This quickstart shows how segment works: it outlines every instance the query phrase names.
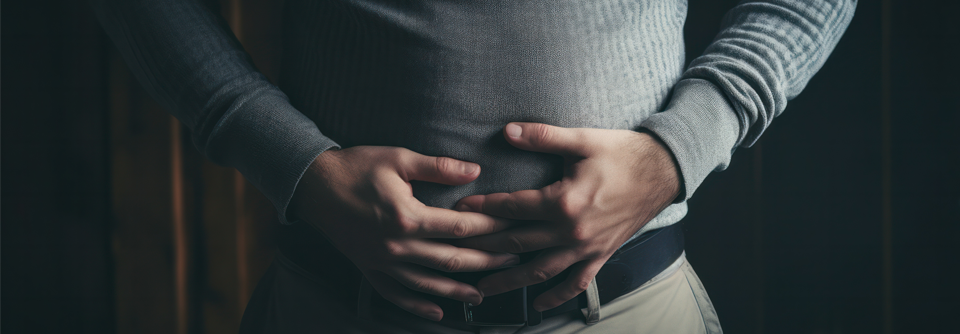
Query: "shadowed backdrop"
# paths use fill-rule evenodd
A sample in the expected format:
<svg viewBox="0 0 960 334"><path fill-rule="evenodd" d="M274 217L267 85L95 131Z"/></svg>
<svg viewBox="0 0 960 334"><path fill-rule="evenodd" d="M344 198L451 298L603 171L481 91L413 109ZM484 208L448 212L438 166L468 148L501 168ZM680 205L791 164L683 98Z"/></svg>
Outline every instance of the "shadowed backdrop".
<svg viewBox="0 0 960 334"><path fill-rule="evenodd" d="M707 288L727 333L918 333L948 331L960 309L960 287L955 283L960 267L960 99L960 64L960 25L953 16L960 11L960 3L946 0L912 1L861 1L850 27L825 65L754 147L738 149L728 170L709 177L691 200L690 213L683 221L687 235L687 254ZM141 89L84 3L57 1L7 1L0 20L2 77L0 161L0 274L0 331L11 333L236 333L242 311L256 283L272 259L275 218L271 204L234 170L207 163L189 142L188 133ZM219 9L262 72L275 81L282 48L279 31L283 2L260 0L207 1ZM685 34L688 60L701 54L718 30L721 18L737 1L690 0Z"/></svg>

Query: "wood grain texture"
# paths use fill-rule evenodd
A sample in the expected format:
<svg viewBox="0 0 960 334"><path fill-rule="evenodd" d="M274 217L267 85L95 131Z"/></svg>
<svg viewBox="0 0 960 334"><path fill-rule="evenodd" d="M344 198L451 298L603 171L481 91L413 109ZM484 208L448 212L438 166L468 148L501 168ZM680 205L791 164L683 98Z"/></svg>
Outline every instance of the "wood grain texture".
<svg viewBox="0 0 960 334"><path fill-rule="evenodd" d="M216 165L203 158L190 143L189 132L146 94L118 56L114 54L111 63L110 75L112 180L113 188L112 200L118 222L112 236L116 265L117 333L237 333L244 308L257 282L269 266L274 253L273 230L278 223L271 203L234 169ZM223 0L219 5L225 17L248 49L260 50L251 54L258 66L273 78L278 66L272 62L278 59L279 20L282 4L264 1L239 1ZM260 20L241 21L244 9L256 11ZM248 39L241 33L245 30L261 32Z"/></svg>
<svg viewBox="0 0 960 334"><path fill-rule="evenodd" d="M173 202L170 155L171 149L171 119L140 87L119 56L115 54L111 63L110 87L111 103L112 199L116 223L113 232L113 249L116 273L117 333L178 333L180 328L174 275L175 257L173 246Z"/></svg>

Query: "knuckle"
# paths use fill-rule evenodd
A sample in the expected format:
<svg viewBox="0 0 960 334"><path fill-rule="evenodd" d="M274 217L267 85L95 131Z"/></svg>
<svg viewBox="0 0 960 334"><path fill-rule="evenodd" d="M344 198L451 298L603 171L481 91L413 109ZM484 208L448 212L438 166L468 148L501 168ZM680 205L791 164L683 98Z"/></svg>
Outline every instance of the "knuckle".
<svg viewBox="0 0 960 334"><path fill-rule="evenodd" d="M578 294L588 289L592 281L592 278L578 278L574 283L573 289L574 289L575 294Z"/></svg>
<svg viewBox="0 0 960 334"><path fill-rule="evenodd" d="M579 217L585 208L587 203L586 199L581 196L567 194L560 197L557 202L558 208L560 212L564 217L573 218Z"/></svg>
<svg viewBox="0 0 960 334"><path fill-rule="evenodd" d="M403 162L410 157L408 157L408 150L404 148L400 147L391 147L384 153L390 160L398 162Z"/></svg>
<svg viewBox="0 0 960 334"><path fill-rule="evenodd" d="M547 280L553 276L548 273L548 272L542 269L538 268L532 270L528 272L528 276L531 280L532 281L538 283L543 282Z"/></svg>
<svg viewBox="0 0 960 334"><path fill-rule="evenodd" d="M453 172L456 163L453 159L446 157L435 157L435 168L439 173L443 174L447 174Z"/></svg>
<svg viewBox="0 0 960 334"><path fill-rule="evenodd" d="M531 131L532 135L529 140L532 145L537 146L548 142L552 134L549 127L545 124L538 123L533 125Z"/></svg>
<svg viewBox="0 0 960 334"><path fill-rule="evenodd" d="M406 252L401 242L393 241L388 240L384 244L385 250L388 255L394 257L401 257Z"/></svg>
<svg viewBox="0 0 960 334"><path fill-rule="evenodd" d="M394 223L396 227L396 231L401 234L405 235L414 233L418 231L420 227L418 223L414 217L410 214L399 211L394 213Z"/></svg>
<svg viewBox="0 0 960 334"><path fill-rule="evenodd" d="M413 280L411 288L418 291L425 292L429 291L433 291L434 287L434 284L428 280L422 278L418 278Z"/></svg>
<svg viewBox="0 0 960 334"><path fill-rule="evenodd" d="M451 272L461 271L466 266L463 260L460 256L454 255L442 259L438 265L439 269L444 271Z"/></svg>
<svg viewBox="0 0 960 334"><path fill-rule="evenodd" d="M395 155L399 157L400 156L404 156L411 152L410 150L402 147L390 147L390 152Z"/></svg>
<svg viewBox="0 0 960 334"><path fill-rule="evenodd" d="M468 224L462 219L457 219L452 223L451 228L451 233L454 237L459 238L464 238L470 235L470 229Z"/></svg>
<svg viewBox="0 0 960 334"><path fill-rule="evenodd" d="M388 220L386 216L387 215L385 211L382 207L378 206L374 206L371 211L372 217L376 223L382 226L384 225L384 222Z"/></svg>
<svg viewBox="0 0 960 334"><path fill-rule="evenodd" d="M578 226L571 229L570 233L570 237L572 241L577 242L583 242L591 239L592 235L588 230L582 226Z"/></svg>

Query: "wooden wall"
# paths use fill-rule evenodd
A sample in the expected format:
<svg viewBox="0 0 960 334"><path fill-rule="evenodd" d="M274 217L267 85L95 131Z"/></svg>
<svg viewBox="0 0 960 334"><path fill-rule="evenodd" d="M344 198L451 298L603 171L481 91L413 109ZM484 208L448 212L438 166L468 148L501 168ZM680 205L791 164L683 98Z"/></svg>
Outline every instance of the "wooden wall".
<svg viewBox="0 0 960 334"><path fill-rule="evenodd" d="M686 220L687 254L710 293L727 333L910 333L949 332L959 305L960 247L960 117L960 65L955 58L960 52L960 2L950 0L860 1L853 23L822 70L753 148L738 150L728 171L713 174L698 190ZM5 1L2 16L2 88L0 258L0 333L235 333L246 302L273 255L272 232L277 223L272 206L235 171L208 163L193 147L187 132L146 94L127 69L89 10L81 1ZM265 0L214 0L263 73L275 81L282 48L279 27L282 3ZM691 0L685 34L690 59L710 43L724 13L737 0Z"/></svg>
<svg viewBox="0 0 960 334"><path fill-rule="evenodd" d="M112 162L112 202L117 223L112 236L116 273L117 333L236 333L245 306L257 282L270 263L274 251L272 233L277 223L272 205L235 170L213 164L200 156L190 140L188 130L163 110L141 88L118 55L114 52L110 58L110 127ZM282 2L225 0L217 4L239 39L250 52L260 70L275 80L276 62L280 54L279 19Z"/></svg>

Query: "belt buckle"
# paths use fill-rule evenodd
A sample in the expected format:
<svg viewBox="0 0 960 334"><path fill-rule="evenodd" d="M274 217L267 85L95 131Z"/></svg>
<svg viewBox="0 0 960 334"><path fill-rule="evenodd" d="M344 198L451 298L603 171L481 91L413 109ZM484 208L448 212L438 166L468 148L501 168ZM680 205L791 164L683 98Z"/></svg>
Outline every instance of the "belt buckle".
<svg viewBox="0 0 960 334"><path fill-rule="evenodd" d="M468 325L481 326L520 326L529 324L531 319L528 319L528 308L527 287L484 298L483 302L479 305L474 305L464 302L463 305L465 320ZM539 323L539 312L535 312L536 323Z"/></svg>

